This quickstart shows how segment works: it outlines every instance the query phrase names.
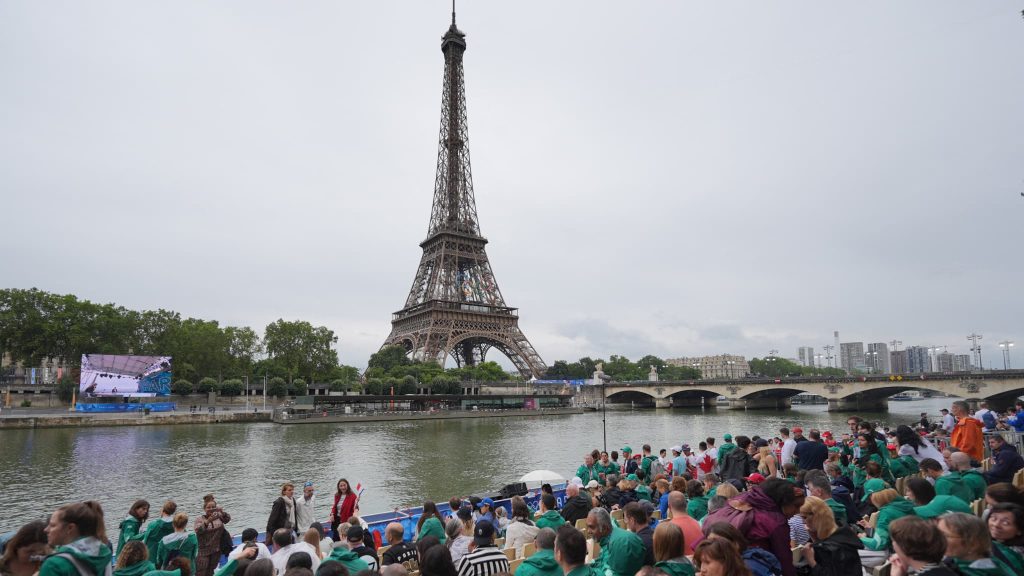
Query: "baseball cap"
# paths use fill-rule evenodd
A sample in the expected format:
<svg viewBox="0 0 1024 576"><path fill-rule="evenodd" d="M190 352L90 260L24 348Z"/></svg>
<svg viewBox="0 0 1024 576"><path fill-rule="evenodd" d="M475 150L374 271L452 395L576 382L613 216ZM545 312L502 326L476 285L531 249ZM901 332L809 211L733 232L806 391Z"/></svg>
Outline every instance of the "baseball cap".
<svg viewBox="0 0 1024 576"><path fill-rule="evenodd" d="M791 429L794 434L799 434L803 433L803 429L800 427L795 427Z"/></svg>
<svg viewBox="0 0 1024 576"><path fill-rule="evenodd" d="M937 517L947 512L958 512L971 513L970 507L961 498L950 495L936 495L928 504L921 506L914 507L914 511L916 515L922 518L929 519Z"/></svg>
<svg viewBox="0 0 1024 576"><path fill-rule="evenodd" d="M866 481L863 485L864 496L862 497L862 501L868 501L871 494L886 489L886 484L881 478L873 478Z"/></svg>
<svg viewBox="0 0 1024 576"><path fill-rule="evenodd" d="M691 450L691 447L687 444L683 444L681 447L681 451L685 452Z"/></svg>
<svg viewBox="0 0 1024 576"><path fill-rule="evenodd" d="M595 480L590 480L586 485L586 489L592 489L597 488L599 487L599 483Z"/></svg>
<svg viewBox="0 0 1024 576"><path fill-rule="evenodd" d="M570 484L578 487L582 487L585 485L584 484L581 478L577 476L576 476L571 479Z"/></svg>
<svg viewBox="0 0 1024 576"><path fill-rule="evenodd" d="M765 477L761 474L756 472L745 478L746 481L752 484L759 484L765 481Z"/></svg>
<svg viewBox="0 0 1024 576"><path fill-rule="evenodd" d="M495 533L494 525L489 520L481 520L476 523L474 531L474 543L479 546L491 544Z"/></svg>
<svg viewBox="0 0 1024 576"><path fill-rule="evenodd" d="M621 447L620 452L627 453L632 453L633 451L631 447L627 446L626 446L622 448Z"/></svg>
<svg viewBox="0 0 1024 576"><path fill-rule="evenodd" d="M627 481L631 481L635 482L639 481L639 480L636 474L628 474L626 478Z"/></svg>
<svg viewBox="0 0 1024 576"><path fill-rule="evenodd" d="M754 444L754 446L758 448L770 446L767 440L763 438L759 438Z"/></svg>
<svg viewBox="0 0 1024 576"><path fill-rule="evenodd" d="M307 481L302 485L305 487L311 487L314 485L312 481Z"/></svg>
<svg viewBox="0 0 1024 576"><path fill-rule="evenodd" d="M682 448L679 446L672 446L671 449L671 451L675 452L680 453L682 452Z"/></svg>
<svg viewBox="0 0 1024 576"><path fill-rule="evenodd" d="M727 433L723 435L723 439L726 441L730 441L734 438L733 437L731 434Z"/></svg>
<svg viewBox="0 0 1024 576"><path fill-rule="evenodd" d="M484 497L479 503L479 507L488 506L492 508L493 508L493 500L488 497Z"/></svg>
<svg viewBox="0 0 1024 576"><path fill-rule="evenodd" d="M347 530L346 537L348 541L359 542L363 541L364 536L363 528L359 525L353 525Z"/></svg>
<svg viewBox="0 0 1024 576"><path fill-rule="evenodd" d="M834 434L830 431L826 431L822 433L822 436L827 437L832 437L833 435Z"/></svg>
<svg viewBox="0 0 1024 576"><path fill-rule="evenodd" d="M472 510L467 506L463 506L456 512L456 516L460 519L464 521L468 520L472 518Z"/></svg>

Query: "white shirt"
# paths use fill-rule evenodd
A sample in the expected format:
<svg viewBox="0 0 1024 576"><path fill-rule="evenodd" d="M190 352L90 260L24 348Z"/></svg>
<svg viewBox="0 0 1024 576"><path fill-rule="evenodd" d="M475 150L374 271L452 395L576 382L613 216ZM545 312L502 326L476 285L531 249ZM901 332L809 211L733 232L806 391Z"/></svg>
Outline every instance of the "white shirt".
<svg viewBox="0 0 1024 576"><path fill-rule="evenodd" d="M271 558L271 554L265 543L256 542L258 552L256 557L254 560L269 558ZM229 554L229 559L234 559L238 558L244 549L245 543L242 543L235 547Z"/></svg>
<svg viewBox="0 0 1024 576"><path fill-rule="evenodd" d="M718 458L718 451L717 447L711 447L705 452L708 454L717 462Z"/></svg>
<svg viewBox="0 0 1024 576"><path fill-rule="evenodd" d="M304 496L295 497L295 514L298 531L300 535L305 533L315 520L315 494L307 501Z"/></svg>
<svg viewBox="0 0 1024 576"><path fill-rule="evenodd" d="M787 463L792 463L794 460L794 453L797 442L791 438L787 438L784 442L781 451L781 460L779 463L779 470Z"/></svg>
<svg viewBox="0 0 1024 576"><path fill-rule="evenodd" d="M943 421L942 428L950 433L955 426L955 417L950 413L943 416Z"/></svg>
<svg viewBox="0 0 1024 576"><path fill-rule="evenodd" d="M271 555L271 559L276 571L279 575L284 574L289 557L294 553L300 552L304 552L310 555L312 562L312 571L315 574L321 562L316 553L316 551L310 544L303 542L298 542L277 550Z"/></svg>

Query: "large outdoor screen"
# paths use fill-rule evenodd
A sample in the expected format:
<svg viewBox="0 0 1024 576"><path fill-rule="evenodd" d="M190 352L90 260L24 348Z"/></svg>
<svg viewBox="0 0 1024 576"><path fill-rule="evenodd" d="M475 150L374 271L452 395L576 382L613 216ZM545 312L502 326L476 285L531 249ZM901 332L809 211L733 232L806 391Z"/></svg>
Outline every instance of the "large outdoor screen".
<svg viewBox="0 0 1024 576"><path fill-rule="evenodd" d="M85 396L165 396L170 394L172 358L167 356L146 356L86 354L82 356L81 366L80 393Z"/></svg>

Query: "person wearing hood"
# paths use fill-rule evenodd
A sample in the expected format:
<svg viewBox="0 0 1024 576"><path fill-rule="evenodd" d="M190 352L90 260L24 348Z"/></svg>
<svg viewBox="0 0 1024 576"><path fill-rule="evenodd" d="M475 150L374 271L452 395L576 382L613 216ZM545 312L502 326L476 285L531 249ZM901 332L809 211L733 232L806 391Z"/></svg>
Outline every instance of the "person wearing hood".
<svg viewBox="0 0 1024 576"><path fill-rule="evenodd" d="M599 477L599 471L595 465L594 458L591 454L586 454L584 457L584 462L576 471L575 476L580 478L584 484L589 483L592 479L601 482L605 480Z"/></svg>
<svg viewBox="0 0 1024 576"><path fill-rule="evenodd" d="M1006 564L992 556L992 546L990 534L984 521L976 516L969 514L953 512L941 515L938 522L938 528L947 541L944 562L964 576L1008 576L1016 573Z"/></svg>
<svg viewBox="0 0 1024 576"><path fill-rule="evenodd" d="M858 550L863 548L863 544L849 527L838 527L831 509L825 501L813 496L809 496L799 511L812 541L803 546L803 556L810 568L810 576L861 576L863 570L861 566Z"/></svg>
<svg viewBox="0 0 1024 576"><path fill-rule="evenodd" d="M743 532L751 546L761 548L773 554L781 563L783 576L796 576L790 544L790 532L788 519L797 513L803 504L805 497L803 489L795 486L789 481L776 478L771 478L729 500L725 506L708 514L704 521L706 527L722 521L732 524Z"/></svg>
<svg viewBox="0 0 1024 576"><path fill-rule="evenodd" d="M952 445L966 453L975 461L981 461L984 457L983 434L983 423L971 416L968 403L963 400L958 400L953 402L951 406L953 415L957 421L951 433L950 441Z"/></svg>
<svg viewBox="0 0 1024 576"><path fill-rule="evenodd" d="M158 569L164 568L170 560L176 557L182 557L189 560L189 566L195 566L196 559L198 554L198 540L196 534L187 532L188 520L188 515L182 512L175 513L172 523L174 532L164 537L160 542L155 562Z"/></svg>
<svg viewBox="0 0 1024 576"><path fill-rule="evenodd" d="M534 541L536 550L534 554L524 560L516 571L516 576L563 576L562 570L555 558L554 551L556 536L555 528L542 528L537 534Z"/></svg>
<svg viewBox="0 0 1024 576"><path fill-rule="evenodd" d="M416 531L416 540L418 541L428 536L436 536L443 545L446 540L445 527L441 524L440 515L437 509L436 504L432 501L425 501L422 508L421 516L417 522Z"/></svg>
<svg viewBox="0 0 1024 576"><path fill-rule="evenodd" d="M752 443L749 437L739 435L736 439L737 446L735 450L730 450L725 456L721 456L724 445L719 450L721 465L721 478L724 480L744 479L756 471L756 463L748 452L748 450Z"/></svg>
<svg viewBox="0 0 1024 576"><path fill-rule="evenodd" d="M600 455L600 460L593 465L593 467L597 474L596 478L601 481L604 481L607 476L613 474L618 475L620 472L619 466L610 461L608 452L604 451Z"/></svg>
<svg viewBox="0 0 1024 576"><path fill-rule="evenodd" d="M671 522L661 522L653 532L653 548L654 566L670 576L694 576L695 572L694 566L687 557L687 553L692 547L687 545L682 530Z"/></svg>
<svg viewBox="0 0 1024 576"><path fill-rule="evenodd" d="M174 532L172 522L176 509L176 503L172 500L167 500L164 504L161 511L161 517L151 520L146 526L142 539L146 545L148 550L150 560L155 562L158 552L159 544L164 537Z"/></svg>
<svg viewBox="0 0 1024 576"><path fill-rule="evenodd" d="M141 527L148 518L150 508L150 504L145 500L141 499L134 502L129 511L127 517L119 524L119 534L118 543L115 554L115 558L119 558L123 548L129 541L142 539L143 535L141 531Z"/></svg>
<svg viewBox="0 0 1024 576"><path fill-rule="evenodd" d="M878 509L878 515L872 538L862 537L861 540L866 550L877 551L883 551L888 549L891 544L888 527L891 522L901 517L915 514L913 503L899 495L895 489L885 489L880 491L872 493L869 498L871 503Z"/></svg>
<svg viewBox="0 0 1024 576"><path fill-rule="evenodd" d="M600 547L600 554L592 561L591 568L596 572L604 576L634 576L639 569L643 566L646 550L640 537L633 533L616 526L607 510L600 508L594 508L588 515L586 521L588 530Z"/></svg>
<svg viewBox="0 0 1024 576"><path fill-rule="evenodd" d="M984 498L988 484L981 472L972 468L969 456L963 452L956 452L951 455L950 459L953 466L952 474L957 474L962 478L964 485L971 491L971 501Z"/></svg>
<svg viewBox="0 0 1024 576"><path fill-rule="evenodd" d="M576 520L583 519L592 507L592 498L587 494L581 494L579 485L575 483L570 483L566 488L566 501L562 508L560 513L565 522L575 526Z"/></svg>
<svg viewBox="0 0 1024 576"><path fill-rule="evenodd" d="M538 529L549 528L555 530L567 521L559 514L557 507L557 501L552 494L544 493L540 499L540 507L541 515L536 521L536 525Z"/></svg>
<svg viewBox="0 0 1024 576"><path fill-rule="evenodd" d="M54 552L45 558L39 570L39 576L80 576L79 565L96 575L110 574L112 554L110 547L105 543L105 531L103 511L98 502L88 501L66 505L56 510L51 516L45 530L49 545L54 548Z"/></svg>
<svg viewBox="0 0 1024 576"><path fill-rule="evenodd" d="M121 550L117 557L115 567L112 576L141 576L156 569L155 565L149 560L147 547L140 541L136 540L132 540L119 547Z"/></svg>
<svg viewBox="0 0 1024 576"><path fill-rule="evenodd" d="M733 443L733 436L730 434L725 434L723 437L723 443L720 447L719 445L717 455L719 464L725 458L728 453L737 448L736 444Z"/></svg>
<svg viewBox="0 0 1024 576"><path fill-rule="evenodd" d="M970 504L973 500L973 493L970 487L966 485L962 477L957 472L943 473L941 466L938 462L932 459L925 459L920 464L921 471L925 477L931 480L934 484L937 494L955 496L961 499L966 503Z"/></svg>

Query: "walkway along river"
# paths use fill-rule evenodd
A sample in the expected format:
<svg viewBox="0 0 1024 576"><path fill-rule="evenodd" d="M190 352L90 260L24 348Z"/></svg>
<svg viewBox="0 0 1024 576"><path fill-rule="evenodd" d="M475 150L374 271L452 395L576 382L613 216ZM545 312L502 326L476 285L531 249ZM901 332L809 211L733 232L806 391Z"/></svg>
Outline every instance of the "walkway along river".
<svg viewBox="0 0 1024 576"><path fill-rule="evenodd" d="M600 412L566 416L282 426L268 423L18 430L0 430L0 532L15 529L26 521L44 517L60 504L94 497L102 502L112 531L136 498L147 498L155 509L169 497L191 516L200 513L203 495L211 491L232 515L231 530L235 534L247 527L263 528L281 483L313 481L318 491L317 518L325 521L334 485L340 477L366 488L360 506L364 513L382 512L401 506L419 505L427 498L445 502L451 496L494 491L534 469L551 469L568 477L581 462L583 453L601 445L602 419ZM781 425L798 425L842 432L849 413L827 413L823 405L803 405L786 412L679 409L609 409L607 422L609 450L649 443L657 449L684 442L694 444L708 435L720 439L724 433L773 435ZM922 411L937 416L940 408L950 405L950 397L890 404L890 412L860 415L892 424L913 422Z"/></svg>

